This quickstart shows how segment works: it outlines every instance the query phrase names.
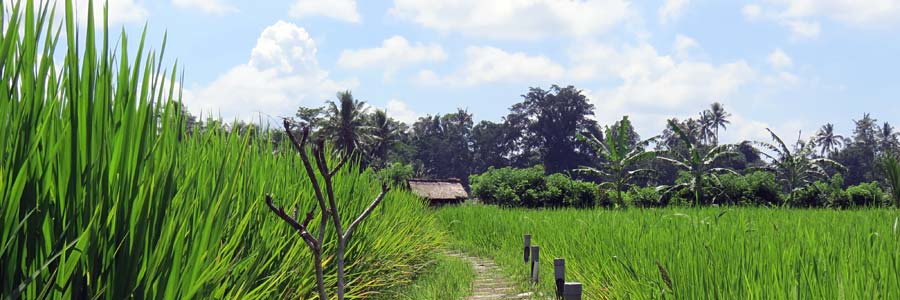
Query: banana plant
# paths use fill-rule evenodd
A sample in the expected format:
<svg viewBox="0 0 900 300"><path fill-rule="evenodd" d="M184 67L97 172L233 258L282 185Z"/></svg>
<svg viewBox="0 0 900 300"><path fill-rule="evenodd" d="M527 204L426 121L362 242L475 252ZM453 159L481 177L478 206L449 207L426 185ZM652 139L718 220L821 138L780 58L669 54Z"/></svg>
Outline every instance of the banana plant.
<svg viewBox="0 0 900 300"><path fill-rule="evenodd" d="M683 189L690 189L693 194L693 205L699 205L701 201L701 196L703 193L703 182L708 181L717 186L720 185L718 174L725 173L738 174L730 168L714 167L716 163L726 158L741 155L735 149L734 145L718 145L705 152L694 143L688 134L684 132L680 126L675 122L670 120L668 125L678 138L687 148L686 154L678 151L668 151L668 157L662 156L658 157L658 159L672 164L676 167L691 174L691 178L690 182L677 184L670 186L660 186L657 190L662 190L664 195Z"/></svg>
<svg viewBox="0 0 900 300"><path fill-rule="evenodd" d="M897 207L900 208L900 161L898 161L897 157L893 155L886 155L881 161L881 167L882 167L886 177L886 180L891 189L891 195Z"/></svg>
<svg viewBox="0 0 900 300"><path fill-rule="evenodd" d="M653 169L640 168L636 169L633 167L641 162L655 158L657 154L655 151L645 151L644 149L654 138L632 143L630 137L632 130L631 124L626 115L616 126L611 127L607 126L604 131L605 137L601 140L594 134L578 135L579 139L591 145L600 161L598 168L583 166L575 171L597 175L606 181L600 185L601 188L615 191L617 205L622 208L626 207L622 192L628 188L633 180L648 176L654 173Z"/></svg>
<svg viewBox="0 0 900 300"><path fill-rule="evenodd" d="M824 179L829 177L826 171L826 165L841 171L847 170L844 166L833 160L822 157L814 157L816 147L815 143L810 142L806 143L799 142L793 150L777 135L772 130L767 128L775 144L760 142L754 143L769 151L761 151L762 155L768 158L772 161L770 165L764 168L775 173L779 181L783 186L785 191L792 194L794 190L801 188L814 182L814 181Z"/></svg>

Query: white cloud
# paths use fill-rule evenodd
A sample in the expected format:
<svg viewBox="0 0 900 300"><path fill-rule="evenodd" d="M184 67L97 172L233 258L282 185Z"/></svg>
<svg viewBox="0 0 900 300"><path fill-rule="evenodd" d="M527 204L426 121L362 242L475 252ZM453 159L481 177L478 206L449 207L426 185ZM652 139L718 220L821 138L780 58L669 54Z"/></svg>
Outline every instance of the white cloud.
<svg viewBox="0 0 900 300"><path fill-rule="evenodd" d="M777 69L787 68L792 66L793 62L790 56L785 53L782 49L776 48L773 52L768 55L767 60L770 65Z"/></svg>
<svg viewBox="0 0 900 300"><path fill-rule="evenodd" d="M207 85L191 87L185 94L184 100L190 111L196 114L201 112L205 115L220 115L226 119L238 118L250 121L255 121L259 114L272 117L291 116L299 104L314 104L332 97L336 91L354 87L358 84L354 81L337 82L329 78L328 73L320 68L316 56L317 49L314 41L304 28L288 22L279 21L264 30L260 35L247 63L236 66L229 70Z"/></svg>
<svg viewBox="0 0 900 300"><path fill-rule="evenodd" d="M215 15L221 16L237 12L239 11L235 6L225 3L220 0L172 0L173 5L183 8L189 8L198 9L205 13Z"/></svg>
<svg viewBox="0 0 900 300"><path fill-rule="evenodd" d="M424 115L414 111L410 109L406 103L400 100L394 99L390 99L386 105L385 110L388 116L397 120L403 122L407 124L411 124L415 122L420 117Z"/></svg>
<svg viewBox="0 0 900 300"><path fill-rule="evenodd" d="M744 89L759 79L757 72L746 62L742 60L718 64L695 60L682 55L661 55L652 45L642 44L631 46L615 47L603 44L583 44L570 51L569 56L573 64L570 74L580 80L594 83L588 97L597 108L598 121L607 122L618 120L623 115L629 115L642 135L649 137L663 129L667 119L674 116L693 117L710 103L717 101L727 103ZM701 47L695 41L691 44L686 37L676 44L676 53L679 43L685 48Z"/></svg>
<svg viewBox="0 0 900 300"><path fill-rule="evenodd" d="M505 83L512 82L536 84L545 84L565 76L565 68L542 55L529 55L523 52L515 52L511 53L498 48L486 46L470 46L465 51L465 64L452 75L442 78L430 70L421 71L416 79L421 83L435 83L470 85L475 85L489 83Z"/></svg>
<svg viewBox="0 0 900 300"><path fill-rule="evenodd" d="M743 13L748 19L755 20L762 19L772 21L789 29L793 37L799 39L817 38L821 33L821 21L826 20L858 28L876 28L900 25L900 2L893 0L764 0L765 4L751 4L743 7Z"/></svg>
<svg viewBox="0 0 900 300"><path fill-rule="evenodd" d="M639 18L632 10L627 0L598 0L576 1L540 0L510 0L498 1L467 0L449 1L415 0L394 0L394 5L390 12L394 16L410 20L423 26L443 32L457 32L471 36L501 39L534 40L549 36L563 35L581 37L603 34L631 18Z"/></svg>
<svg viewBox="0 0 900 300"><path fill-rule="evenodd" d="M804 38L809 39L816 38L820 35L821 31L821 25L817 22L811 22L796 20L783 22L783 24L789 28L795 38Z"/></svg>
<svg viewBox="0 0 900 300"><path fill-rule="evenodd" d="M745 17L752 20L758 18L762 15L762 9L760 5L756 4L747 4L749 5L745 5L742 9L742 12Z"/></svg>
<svg viewBox="0 0 900 300"><path fill-rule="evenodd" d="M822 17L854 26L871 26L892 25L900 23L900 2L893 0L767 0L774 6L778 7L778 14L788 18L805 18Z"/></svg>
<svg viewBox="0 0 900 300"><path fill-rule="evenodd" d="M351 23L360 23L361 17L357 8L357 4L355 0L296 0L290 8L288 14L294 18L301 18L311 16L324 16Z"/></svg>
<svg viewBox="0 0 900 300"><path fill-rule="evenodd" d="M659 21L660 23L665 24L670 21L674 21L680 18L686 8L690 2L690 0L666 0L664 4L658 9Z"/></svg>
<svg viewBox="0 0 900 300"><path fill-rule="evenodd" d="M390 76L396 70L403 67L420 63L441 61L446 60L447 56L442 47L436 44L426 44L418 43L411 45L406 39L401 36L394 36L383 41L381 47L353 50L344 50L341 55L337 63L340 67L347 68L382 68L387 70L386 75Z"/></svg>
<svg viewBox="0 0 900 300"><path fill-rule="evenodd" d="M691 50L699 47L698 42L692 38L679 34L676 37L676 41L674 46L675 52L676 57L683 59L687 59L689 56Z"/></svg>
<svg viewBox="0 0 900 300"><path fill-rule="evenodd" d="M141 0L109 0L109 23L141 22L145 21L149 16L149 12ZM95 13L99 12L98 15L98 20L102 20L103 1L94 1ZM83 1L80 6L86 7L88 1ZM87 10L83 10L85 15Z"/></svg>

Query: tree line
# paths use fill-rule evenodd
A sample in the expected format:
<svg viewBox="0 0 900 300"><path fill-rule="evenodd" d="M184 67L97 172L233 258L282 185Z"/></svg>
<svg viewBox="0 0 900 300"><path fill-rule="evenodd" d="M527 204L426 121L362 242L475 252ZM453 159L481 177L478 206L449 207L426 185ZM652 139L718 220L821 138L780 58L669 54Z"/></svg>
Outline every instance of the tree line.
<svg viewBox="0 0 900 300"><path fill-rule="evenodd" d="M879 163L882 158L895 155L900 147L900 135L889 122L879 122L868 113L856 120L852 136L847 137L837 134L832 123L825 124L809 139L786 140L770 130L771 141L744 141L733 144L720 144L720 135L729 128L731 115L721 103L713 103L694 117L685 119L671 118L662 133L642 140L626 116L602 128L594 118L596 108L577 87L552 85L548 88L532 87L509 109L509 113L499 121L483 120L475 124L473 114L464 109L445 114L426 115L410 125L393 119L383 110L371 108L348 91L338 93L336 99L318 107L299 107L290 121L310 127L312 137L328 140L337 151L355 154L363 164L379 169L398 168L412 173L405 176L437 178L459 178L468 183L470 174L480 174L492 168L528 168L540 164L546 174L563 173L573 178L600 183L612 190L621 191L632 185L665 187L671 189L687 188L694 191L695 201L700 202L706 177L724 173L772 172L787 193L837 174L842 175L844 187L870 182L880 182L886 186L885 172ZM224 125L213 119L202 122L188 116L188 131L217 129L267 137L278 144L285 138L278 130L267 131L242 122ZM687 173L691 179L679 181Z"/></svg>

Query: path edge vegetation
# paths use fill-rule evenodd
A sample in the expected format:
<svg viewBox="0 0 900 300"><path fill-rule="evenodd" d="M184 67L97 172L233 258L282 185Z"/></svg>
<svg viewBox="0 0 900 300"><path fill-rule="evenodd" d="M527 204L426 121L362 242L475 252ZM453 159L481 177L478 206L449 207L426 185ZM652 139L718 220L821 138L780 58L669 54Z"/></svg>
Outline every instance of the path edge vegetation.
<svg viewBox="0 0 900 300"><path fill-rule="evenodd" d="M257 139L247 132L230 132L220 129L189 133L178 79L180 65L164 68L165 37L158 51L145 44L146 27L137 44L123 33L111 39L106 8L102 18L95 17L93 1L89 1L84 29L76 17L74 0L54 1L17 0L12 7L0 1L2 33L0 40L0 126L0 197L0 299L237 299L316 298L311 253L305 253L302 238L272 214L261 197L266 194L303 212L315 207L302 199L314 192L305 175L297 171L302 164L286 141L276 142L270 137ZM437 230L424 202L410 193L399 191L383 197L383 205L371 215L378 215L345 239L346 298L367 297L392 286L404 284L430 263L430 254L443 245L443 234ZM333 172L335 201L348 214L362 214L366 208L358 203L379 194L373 170L348 162L340 171ZM337 272L335 257L323 257L325 272ZM339 242L326 237L322 251L334 252ZM327 285L336 284L336 276L323 276ZM64 60L54 60L56 48L64 52Z"/></svg>

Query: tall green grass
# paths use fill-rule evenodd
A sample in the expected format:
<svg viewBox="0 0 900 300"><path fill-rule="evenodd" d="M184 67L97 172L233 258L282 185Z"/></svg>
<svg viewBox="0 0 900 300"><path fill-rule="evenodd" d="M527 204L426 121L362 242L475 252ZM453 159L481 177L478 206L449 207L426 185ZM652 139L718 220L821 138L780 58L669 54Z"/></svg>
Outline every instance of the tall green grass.
<svg viewBox="0 0 900 300"><path fill-rule="evenodd" d="M262 196L272 192L279 205L307 211L314 205L312 191L298 157L287 145L275 145L243 135L214 131L191 135L185 133L174 67L169 71L162 65L165 42L159 50L147 50L143 36L136 43L123 33L111 41L107 24L96 26L92 10L87 12L87 25L78 33L72 0L59 3L66 16L54 16L54 7L29 0L13 7L3 6L0 45L0 193L0 299L244 299L313 298L314 280L311 255L299 236L266 209ZM359 298L410 280L442 238L422 201L404 191L391 192L377 211L358 230L348 250L348 295ZM349 167L335 177L336 194L345 216L356 216L381 189L370 171ZM53 60L57 49L65 53L63 61ZM334 249L336 242L330 239L325 249ZM330 271L334 268L331 257L326 258ZM332 287L336 278L326 278ZM63 35L66 44L57 45Z"/></svg>
<svg viewBox="0 0 900 300"><path fill-rule="evenodd" d="M566 258L567 280L583 282L587 299L900 299L900 233L895 225L900 214L895 210L832 211L828 210L721 209L715 208L612 211L602 210L541 210L503 209L487 206L462 206L439 210L437 216L449 231L455 247L473 254L494 258L510 275L525 282L528 267L521 261L522 234L533 234L533 243L541 247L541 282L536 288L546 294L553 292L553 257ZM665 278L671 279L671 288Z"/></svg>

